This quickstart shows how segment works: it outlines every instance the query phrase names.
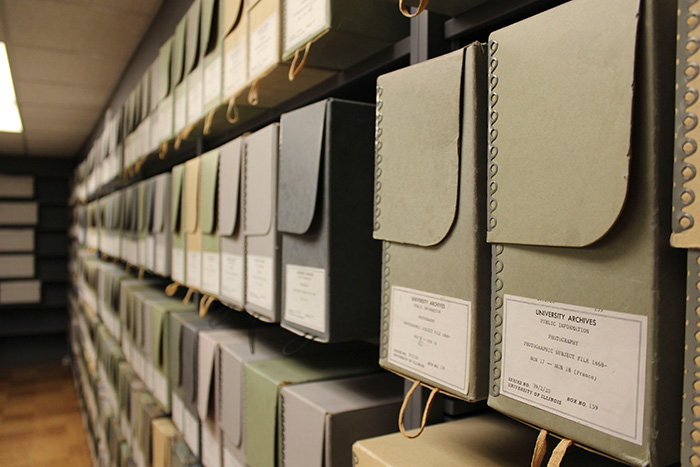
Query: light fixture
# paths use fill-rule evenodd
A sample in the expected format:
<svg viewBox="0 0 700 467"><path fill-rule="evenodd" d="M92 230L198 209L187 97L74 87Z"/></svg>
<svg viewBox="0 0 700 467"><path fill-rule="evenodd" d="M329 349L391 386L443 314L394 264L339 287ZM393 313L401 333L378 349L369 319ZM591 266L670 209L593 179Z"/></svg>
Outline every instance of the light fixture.
<svg viewBox="0 0 700 467"><path fill-rule="evenodd" d="M10 69L6 46L4 42L0 42L0 132L19 133L23 133L23 128L16 97Z"/></svg>

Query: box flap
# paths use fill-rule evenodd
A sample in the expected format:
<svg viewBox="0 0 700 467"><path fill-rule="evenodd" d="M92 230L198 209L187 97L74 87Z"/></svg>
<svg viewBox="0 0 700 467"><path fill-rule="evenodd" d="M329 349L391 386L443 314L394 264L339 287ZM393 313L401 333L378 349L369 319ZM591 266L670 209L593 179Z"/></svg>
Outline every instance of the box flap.
<svg viewBox="0 0 700 467"><path fill-rule="evenodd" d="M146 232L146 223L148 207L147 192L147 181L142 181L137 184L137 232Z"/></svg>
<svg viewBox="0 0 700 467"><path fill-rule="evenodd" d="M282 453L279 454L285 459L285 464L292 465L324 465L325 438L327 414L324 408L307 399L300 398L296 393L290 391L294 386L282 387L280 392L281 404L281 417L282 423L281 429Z"/></svg>
<svg viewBox="0 0 700 467"><path fill-rule="evenodd" d="M235 231L238 224L241 186L241 179L240 175L241 167L241 155L243 138L240 137L220 147L219 189L218 216L220 234L224 236L231 236Z"/></svg>
<svg viewBox="0 0 700 467"><path fill-rule="evenodd" d="M219 151L216 149L206 153L201 156L201 173L200 196L200 203L199 210L201 218L200 223L200 229L203 234L211 234L215 232L217 225L216 221L217 211L217 190L219 178L218 174L219 168Z"/></svg>
<svg viewBox="0 0 700 467"><path fill-rule="evenodd" d="M243 15L243 6L244 0L223 0L223 36L225 37L231 33L238 25Z"/></svg>
<svg viewBox="0 0 700 467"><path fill-rule="evenodd" d="M185 48L187 24L187 14L183 17L176 27L172 45L172 57L171 62L172 66L171 71L171 75L170 92L174 91L175 87L182 82L185 75L184 71L185 65Z"/></svg>
<svg viewBox="0 0 700 467"><path fill-rule="evenodd" d="M218 343L216 339L215 333L200 333L198 341L198 380L197 403L197 411L200 418L203 421L207 420L208 410L210 403L210 399L215 391L214 378L215 373L214 369L216 353L218 350Z"/></svg>
<svg viewBox="0 0 700 467"><path fill-rule="evenodd" d="M150 82L151 78L151 68L149 67L144 73L141 80L140 105L140 122L144 122L146 119L150 111L150 92L151 86Z"/></svg>
<svg viewBox="0 0 700 467"><path fill-rule="evenodd" d="M181 218L181 212L182 198L184 197L183 186L184 164L179 164L181 165L174 166L172 170L172 187L171 210L172 228L173 232L180 232L184 226L184 219Z"/></svg>
<svg viewBox="0 0 700 467"><path fill-rule="evenodd" d="M168 173L167 173L154 177L153 182L154 187L153 214L153 222L152 231L156 233L162 232L164 227L164 223L166 203L166 191L168 187L167 181Z"/></svg>
<svg viewBox="0 0 700 467"><path fill-rule="evenodd" d="M165 369L165 352L168 344L164 341L164 321L168 315L159 306L151 306L151 321L152 343L151 355L158 368Z"/></svg>
<svg viewBox="0 0 700 467"><path fill-rule="evenodd" d="M156 180L153 178L146 180L146 220L145 218L146 227L145 225L147 231L151 231L153 226L154 218L154 208L155 194Z"/></svg>
<svg viewBox="0 0 700 467"><path fill-rule="evenodd" d="M459 180L459 168L461 93L465 51L462 49L379 77L377 81L377 147L375 185L375 214L374 239L426 246L436 245L444 239L450 230L456 215ZM435 83L416 92L415 83Z"/></svg>
<svg viewBox="0 0 700 467"><path fill-rule="evenodd" d="M202 55L205 56L215 49L218 42L218 38L222 35L219 26L220 22L219 7L219 0L202 0L201 13L201 41Z"/></svg>
<svg viewBox="0 0 700 467"><path fill-rule="evenodd" d="M278 177L278 231L296 234L303 234L308 230L314 217L319 183L323 147L326 111L329 100L325 100L282 115L280 125L280 147Z"/></svg>
<svg viewBox="0 0 700 467"><path fill-rule="evenodd" d="M158 83L157 90L158 88L157 100L161 101L170 94L171 86L172 61L173 39L171 36L160 48L158 62L159 71L158 72Z"/></svg>
<svg viewBox="0 0 700 467"><path fill-rule="evenodd" d="M567 3L492 33L489 46L491 57L491 110L490 149L491 161L488 242L577 247L589 245L604 236L616 222L625 201L628 186L635 51L639 0L582 0Z"/></svg>
<svg viewBox="0 0 700 467"><path fill-rule="evenodd" d="M185 170L184 181L185 187L184 202L186 207L185 212L185 231L188 233L193 233L197 230L199 219L198 219L200 188L200 179L201 157L196 157L185 162Z"/></svg>
<svg viewBox="0 0 700 467"><path fill-rule="evenodd" d="M200 47L200 28L201 6L201 0L194 0L187 13L186 41L185 50L185 75L189 74L199 63Z"/></svg>
<svg viewBox="0 0 700 467"><path fill-rule="evenodd" d="M276 198L276 170L278 142L278 124L272 124L245 138L244 172L245 186L245 208L244 229L245 235L265 235L271 230L274 205Z"/></svg>

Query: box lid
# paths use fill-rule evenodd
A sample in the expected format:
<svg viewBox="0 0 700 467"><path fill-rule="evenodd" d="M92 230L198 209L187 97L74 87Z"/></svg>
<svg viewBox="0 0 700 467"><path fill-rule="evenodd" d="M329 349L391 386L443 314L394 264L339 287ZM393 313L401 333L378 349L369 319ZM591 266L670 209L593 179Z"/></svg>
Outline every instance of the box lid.
<svg viewBox="0 0 700 467"><path fill-rule="evenodd" d="M489 47L491 56L490 85L490 163L489 242L569 247L582 247L600 240L614 225L624 205L628 186L636 39L640 1L585 0L567 3L492 33Z"/></svg>
<svg viewBox="0 0 700 467"><path fill-rule="evenodd" d="M154 199L153 203L154 207L153 212L153 224L152 231L156 233L160 233L164 231L165 225L165 210L169 208L167 201L169 196L171 196L170 187L171 174L166 172L158 176L154 177Z"/></svg>
<svg viewBox="0 0 700 467"><path fill-rule="evenodd" d="M274 204L276 200L276 177L278 142L278 124L272 124L246 137L245 142L244 169L246 182L244 187L245 193L244 198L245 206L244 231L247 236L263 236L270 232L272 225L272 217L274 213Z"/></svg>
<svg viewBox="0 0 700 467"><path fill-rule="evenodd" d="M242 213L239 213L240 198L241 190L241 156L242 152L243 138L240 137L227 143L219 148L220 155L219 180L219 196L218 209L219 231L221 235L230 236L236 231L237 225L240 229L239 222L239 218Z"/></svg>
<svg viewBox="0 0 700 467"><path fill-rule="evenodd" d="M200 47L200 30L201 8L201 0L194 0L187 13L186 41L185 50L185 75L189 74L199 63Z"/></svg>
<svg viewBox="0 0 700 467"><path fill-rule="evenodd" d="M185 162L185 168L184 181L185 187L184 202L186 207L185 212L185 232L190 233L197 232L199 220L198 218L200 189L200 179L201 157L196 157Z"/></svg>
<svg viewBox="0 0 700 467"><path fill-rule="evenodd" d="M172 45L171 75L170 92L174 91L175 87L182 82L185 75L185 48L187 24L187 20L188 16L185 14L176 27Z"/></svg>
<svg viewBox="0 0 700 467"><path fill-rule="evenodd" d="M278 177L278 231L296 234L304 234L311 226L318 197L317 193L321 175L320 170L323 151L326 109L330 101L324 100L282 115L280 123L280 145Z"/></svg>
<svg viewBox="0 0 700 467"><path fill-rule="evenodd" d="M144 73L141 80L140 97L140 122L144 122L150 112L150 107L151 73L152 70L150 66Z"/></svg>
<svg viewBox="0 0 700 467"><path fill-rule="evenodd" d="M219 1L217 0L202 0L201 11L201 36L200 40L203 57L207 55L215 49L221 37L223 37L220 28Z"/></svg>
<svg viewBox="0 0 700 467"><path fill-rule="evenodd" d="M160 47L158 61L158 66L157 95L156 99L159 102L169 95L171 90L171 86L172 78L171 80L172 67L173 37L171 37Z"/></svg>
<svg viewBox="0 0 700 467"><path fill-rule="evenodd" d="M171 209L172 228L173 232L184 232L185 226L185 221L181 212L184 205L185 190L183 181L184 177L184 164L173 166L171 184L172 188Z"/></svg>
<svg viewBox="0 0 700 467"><path fill-rule="evenodd" d="M243 8L244 0L225 0L223 3L223 37L228 36L238 25L243 15Z"/></svg>
<svg viewBox="0 0 700 467"><path fill-rule="evenodd" d="M374 239L426 246L436 245L446 237L454 222L458 205L461 93L465 61L465 48L379 77L377 81L378 88L377 107L377 156L375 182L375 214ZM435 84L425 88L425 92L415 93L416 82Z"/></svg>
<svg viewBox="0 0 700 467"><path fill-rule="evenodd" d="M217 225L216 221L217 209L217 192L219 177L219 150L215 149L206 153L201 156L201 179L199 205L200 218L200 231L204 234L210 234L215 233Z"/></svg>

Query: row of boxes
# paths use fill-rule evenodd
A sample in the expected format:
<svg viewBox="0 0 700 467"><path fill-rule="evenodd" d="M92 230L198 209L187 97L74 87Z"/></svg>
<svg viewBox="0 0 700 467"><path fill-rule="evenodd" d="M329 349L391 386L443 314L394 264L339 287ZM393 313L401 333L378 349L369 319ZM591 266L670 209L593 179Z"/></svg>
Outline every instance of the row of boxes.
<svg viewBox="0 0 700 467"><path fill-rule="evenodd" d="M95 193L98 188L112 180L124 169L132 167L138 160L174 138L184 130L187 135L195 125L206 133L216 133L255 115L257 111L251 108L272 108L396 42L408 35L408 22L389 3L372 0L362 0L349 4L343 1L318 0L307 2L288 0L195 0L177 26L172 37L164 42L154 61L120 109L108 111L103 131L79 169L82 181L76 188L74 199L84 200Z"/></svg>
<svg viewBox="0 0 700 467"><path fill-rule="evenodd" d="M673 133L662 112L672 99L674 77L663 71L665 51L673 46L673 5L659 0L574 0L492 33L489 40L380 77L377 82L374 177L364 166L363 150L352 146L372 134L362 124L367 106L329 100L283 115L279 127L276 123L172 169L172 279L258 316L321 342L367 337L351 326L371 328L380 312L380 365L437 391L473 402L485 399L496 410L635 465L664 465L677 460L681 398L685 267L683 254L669 247ZM381 269L372 263L373 248L362 217L372 191L366 184L374 182L373 238L382 241ZM226 277L236 277L243 296L226 298ZM381 286L381 298L370 298L372 286ZM358 296L369 296L367 316ZM355 263L367 268L357 277Z"/></svg>

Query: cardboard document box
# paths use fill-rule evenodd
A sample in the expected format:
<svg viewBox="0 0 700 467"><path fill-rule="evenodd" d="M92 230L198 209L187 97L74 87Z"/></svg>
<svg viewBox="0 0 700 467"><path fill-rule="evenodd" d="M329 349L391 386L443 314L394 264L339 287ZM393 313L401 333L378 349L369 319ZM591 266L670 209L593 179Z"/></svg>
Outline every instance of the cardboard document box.
<svg viewBox="0 0 700 467"><path fill-rule="evenodd" d="M293 81L289 81L290 65L284 64L282 59L283 17L283 0L255 0L247 4L246 19L248 27L248 75L251 86L248 96L249 103L265 108L273 107L333 76L333 71L307 67Z"/></svg>
<svg viewBox="0 0 700 467"><path fill-rule="evenodd" d="M172 450L172 467L203 467L198 457L188 447L184 440L178 440L173 443Z"/></svg>
<svg viewBox="0 0 700 467"><path fill-rule="evenodd" d="M6 202L0 202L0 225L36 225L38 222L38 203L31 201L8 201Z"/></svg>
<svg viewBox="0 0 700 467"><path fill-rule="evenodd" d="M100 252L107 254L108 230L108 219L107 219L109 208L109 197L104 197L97 200L97 212L99 227L97 234L97 242ZM86 236L87 238L87 231Z"/></svg>
<svg viewBox="0 0 700 467"><path fill-rule="evenodd" d="M152 179L142 181L138 185L138 216L137 220L138 242L138 266L144 268L152 270L155 262L154 253L154 249L148 249L150 233L152 229L154 209L155 187Z"/></svg>
<svg viewBox="0 0 700 467"><path fill-rule="evenodd" d="M158 63L159 68L157 86L156 100L158 101L156 115L157 113L157 121L156 125L152 126L152 136L157 145L172 139L173 133L174 97L174 90L175 86L174 79L174 37L171 37L160 47Z"/></svg>
<svg viewBox="0 0 700 467"><path fill-rule="evenodd" d="M189 287L199 290L201 288L202 244L201 217L199 202L201 186L201 157L196 157L185 162L184 167L185 167L183 180L184 186L184 195L183 199L185 207L185 237L186 259L186 271L185 284Z"/></svg>
<svg viewBox="0 0 700 467"><path fill-rule="evenodd" d="M219 298L222 302L239 310L243 310L245 305L245 244L243 232L243 215L244 197L242 173L243 137L240 137L220 147L218 204L218 228L220 236L220 285Z"/></svg>
<svg viewBox="0 0 700 467"><path fill-rule="evenodd" d="M32 278L35 274L35 257L31 254L14 254L10 255L4 254L0 254L0 279L15 278Z"/></svg>
<svg viewBox="0 0 700 467"><path fill-rule="evenodd" d="M0 304L20 304L41 303L41 281L37 280L13 280L0 282Z"/></svg>
<svg viewBox="0 0 700 467"><path fill-rule="evenodd" d="M411 11L408 7L414 7L419 8L419 13L425 9L440 14L450 16L457 16L468 11L473 8L490 0L389 0L399 4L400 10L407 16L417 14Z"/></svg>
<svg viewBox="0 0 700 467"><path fill-rule="evenodd" d="M171 77L172 81L173 105L173 134L179 134L187 125L187 106L188 98L186 77L190 70L186 68L186 52L188 21L189 14L185 14L176 27L173 39L172 62L172 72ZM191 8L194 8L194 3Z"/></svg>
<svg viewBox="0 0 700 467"><path fill-rule="evenodd" d="M0 229L0 252L30 252L34 251L34 229L29 228L29 229L24 228L22 229Z"/></svg>
<svg viewBox="0 0 700 467"><path fill-rule="evenodd" d="M354 465L361 467L397 467L409 465L429 465L452 466L465 465L502 467L530 465L533 449L538 434L536 430L496 413L487 413L471 416L455 421L428 426L418 439L407 439L401 432L358 441L352 446ZM565 465L585 466L590 465L611 466L622 465L611 460L572 446L567 452L564 461ZM545 459L549 459L554 443L550 441L550 449L545 455ZM507 440L507 448L504 448L504 440Z"/></svg>
<svg viewBox="0 0 700 467"><path fill-rule="evenodd" d="M171 206L172 232L171 276L173 281L184 284L186 280L185 231L186 233L186 204L185 200L186 186L184 181L185 175L185 164L173 166L171 183L172 189Z"/></svg>
<svg viewBox="0 0 700 467"><path fill-rule="evenodd" d="M443 56L379 77L377 95L377 148L374 239L384 240L383 252L382 331L379 363L385 368L467 401L477 401L486 398L488 390L489 294L489 250L485 242L485 158L483 138L486 123L478 116L484 113L485 50L476 44ZM414 88L415 82L423 82L430 90Z"/></svg>
<svg viewBox="0 0 700 467"><path fill-rule="evenodd" d="M497 410L634 465L667 465L679 460L684 320L685 255L667 245L671 230L667 208L671 197L672 165L664 148L673 146L673 126L662 124L673 103L673 81L672 60L665 51L674 47L675 5L660 1L627 1L575 0L493 33L490 38L489 221L488 241L493 243L492 376L489 404ZM563 107L578 109L574 115Z"/></svg>
<svg viewBox="0 0 700 467"><path fill-rule="evenodd" d="M281 449L280 456L285 466L352 466L352 445L357 440L396 432L396 421L403 398L403 380L391 374L376 375L317 382L283 387L280 393L281 418L280 437Z"/></svg>
<svg viewBox="0 0 700 467"><path fill-rule="evenodd" d="M282 327L322 342L350 341L377 336L379 317L381 262L381 243L372 239L372 193L374 156L373 131L375 111L372 105L328 99L282 115L280 125L279 186L278 193L277 230L282 233Z"/></svg>
<svg viewBox="0 0 700 467"><path fill-rule="evenodd" d="M160 143L158 133L160 125L159 116L158 105L161 100L160 91L161 80L160 75L163 70L160 64L160 49L149 69L149 116L149 130L146 136L148 153L155 151ZM169 80L169 75L165 78Z"/></svg>
<svg viewBox="0 0 700 467"><path fill-rule="evenodd" d="M124 190L124 221L122 231L122 259L133 265L138 265L138 185L131 185Z"/></svg>
<svg viewBox="0 0 700 467"><path fill-rule="evenodd" d="M180 436L175 425L169 418L164 417L153 420L152 425L152 454L153 466L171 467L171 459L171 452L174 441Z"/></svg>
<svg viewBox="0 0 700 467"><path fill-rule="evenodd" d="M161 408L157 404L150 394L146 392L142 392L139 396L140 409L136 436L137 443L143 454L146 465L152 465L152 449L153 445L152 432L152 424L155 419L165 418L165 414Z"/></svg>
<svg viewBox="0 0 700 467"><path fill-rule="evenodd" d="M280 322L280 296L281 236L276 229L278 145L279 124L274 123L246 137L245 142L244 169L244 203L245 208L244 227L246 254L245 308L249 313L266 322Z"/></svg>
<svg viewBox="0 0 700 467"><path fill-rule="evenodd" d="M224 0L222 4L223 12L223 83L222 96L227 99L242 93L247 83L248 59L247 34L247 14L245 14L245 0Z"/></svg>
<svg viewBox="0 0 700 467"><path fill-rule="evenodd" d="M292 61L294 67L298 66L301 54L309 53L306 66L330 69L343 70L371 56L401 39L409 35L409 24L404 17L396 13L395 7L388 3L374 0L363 0L351 2L343 0L315 0L311 1L285 0L283 4L283 59L288 62Z"/></svg>
<svg viewBox="0 0 700 467"><path fill-rule="evenodd" d="M105 222L103 227L106 231L104 244L100 243L103 252L110 256L117 258L121 257L121 233L123 221L123 205L122 201L123 195L123 190L107 195L107 200L105 212Z"/></svg>
<svg viewBox="0 0 700 467"><path fill-rule="evenodd" d="M200 43L204 70L203 75L203 113L207 113L217 108L221 102L222 92L223 60L222 50L223 50L222 14L224 2L219 0L202 0L201 35Z"/></svg>
<svg viewBox="0 0 700 467"><path fill-rule="evenodd" d="M219 467L223 465L223 452L221 431L218 424L219 407L221 399L228 396L220 385L221 377L221 345L228 343L247 343L249 339L248 330L244 329L227 330L200 332L198 343L198 368L197 410L202 426L202 463L208 467Z"/></svg>
<svg viewBox="0 0 700 467"><path fill-rule="evenodd" d="M0 198L34 198L34 176L32 176L0 174Z"/></svg>
<svg viewBox="0 0 700 467"><path fill-rule="evenodd" d="M150 256L150 250L152 247L154 260L152 270L156 273L165 277L170 276L171 272L172 231L171 227L172 211L171 207L172 193L172 177L171 173L167 172L153 178L154 186L154 200L153 223L148 247Z"/></svg>
<svg viewBox="0 0 700 467"><path fill-rule="evenodd" d="M200 42L201 36L202 0L194 0L187 13L186 43L185 48L185 72L187 84L187 125L191 125L198 121L202 115L203 111L203 87L204 67L202 62L201 51L204 45Z"/></svg>
<svg viewBox="0 0 700 467"><path fill-rule="evenodd" d="M219 150L215 149L201 155L199 209L199 226L201 233L201 292L217 297L220 291L220 239L217 219L218 203L219 171Z"/></svg>
<svg viewBox="0 0 700 467"><path fill-rule="evenodd" d="M248 465L263 466L275 466L280 462L279 451L278 423L281 416L280 390L283 386L369 374L376 372L376 349L372 348L365 351L353 351L287 358L246 363L245 368L245 460Z"/></svg>
<svg viewBox="0 0 700 467"><path fill-rule="evenodd" d="M86 231L86 247L96 250L100 247L99 240L99 232L101 228L100 224L99 207L99 201L93 201L87 205L87 209L88 219Z"/></svg>

